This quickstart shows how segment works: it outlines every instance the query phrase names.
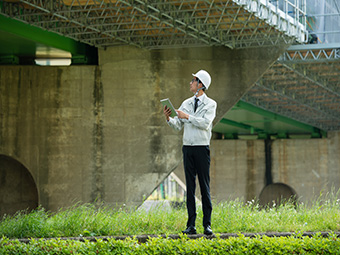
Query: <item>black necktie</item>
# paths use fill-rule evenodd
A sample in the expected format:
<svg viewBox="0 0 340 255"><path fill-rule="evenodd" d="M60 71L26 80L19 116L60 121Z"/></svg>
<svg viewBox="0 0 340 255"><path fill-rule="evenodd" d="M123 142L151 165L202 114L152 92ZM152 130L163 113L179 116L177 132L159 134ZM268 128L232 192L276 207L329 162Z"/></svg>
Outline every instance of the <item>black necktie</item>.
<svg viewBox="0 0 340 255"><path fill-rule="evenodd" d="M198 107L198 103L199 99L197 98L195 98L194 111L195 113L197 108Z"/></svg>

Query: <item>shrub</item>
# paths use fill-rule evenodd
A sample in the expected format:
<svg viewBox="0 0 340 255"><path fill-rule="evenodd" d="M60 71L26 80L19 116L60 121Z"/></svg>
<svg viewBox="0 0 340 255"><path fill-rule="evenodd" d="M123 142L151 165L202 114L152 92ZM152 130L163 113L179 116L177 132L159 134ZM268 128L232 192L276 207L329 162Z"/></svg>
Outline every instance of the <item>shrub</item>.
<svg viewBox="0 0 340 255"><path fill-rule="evenodd" d="M228 239L215 238L211 239L202 238L196 239L190 239L182 234L179 239L162 238L160 237L152 238L145 243L140 243L134 238L130 238L123 240L110 239L106 241L99 239L95 242L85 241L84 242L72 240L51 239L47 240L41 239L36 240L32 239L29 243L22 243L17 240L11 240L7 238L0 239L0 254L11 254L15 255L26 254L122 254L220 254L340 254L340 242L335 234L332 234L325 238L320 235L316 235L312 237L303 237L299 235L287 237L276 237L258 236L254 238L245 237L241 235L237 237L232 237Z"/></svg>

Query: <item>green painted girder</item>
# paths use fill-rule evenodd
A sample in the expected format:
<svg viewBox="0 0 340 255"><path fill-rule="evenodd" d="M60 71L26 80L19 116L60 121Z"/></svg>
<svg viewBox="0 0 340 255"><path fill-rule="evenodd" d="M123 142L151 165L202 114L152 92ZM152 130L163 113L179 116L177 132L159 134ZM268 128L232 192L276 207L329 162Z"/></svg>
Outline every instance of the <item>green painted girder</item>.
<svg viewBox="0 0 340 255"><path fill-rule="evenodd" d="M250 130L251 134L258 133L265 133L265 131L261 129L254 127L253 126L242 123L228 119L223 118L220 122L224 124L225 124L239 128L243 129Z"/></svg>
<svg viewBox="0 0 340 255"><path fill-rule="evenodd" d="M311 133L312 137L318 137L322 136L326 137L327 136L327 132L309 125L300 122L281 115L271 112L262 109L254 106L241 100L239 101L238 101L234 107L240 108L263 116L269 118L269 119L279 121L305 130L310 133ZM245 129L248 129L252 126L246 125L249 126ZM253 126L254 130L256 129ZM246 124L241 124L244 125Z"/></svg>
<svg viewBox="0 0 340 255"><path fill-rule="evenodd" d="M17 56L13 55L3 55L5 56L0 56L0 64L19 64L19 58Z"/></svg>
<svg viewBox="0 0 340 255"><path fill-rule="evenodd" d="M5 16L0 13L0 30L23 38L27 40L30 40L40 44L63 50L72 54L72 56L76 57L79 59L83 58L92 63L97 61L97 49L94 47L57 34L52 32L47 31L37 27L29 25L11 18Z"/></svg>
<svg viewBox="0 0 340 255"><path fill-rule="evenodd" d="M231 129L227 128L224 133L221 129L218 132L223 134L225 139L238 139L240 135L245 137L251 135L250 139L255 139L253 135L257 135L257 139L267 139L271 138L275 139L298 138L319 138L327 136L327 132L321 130L312 126L294 120L275 113L270 112L243 101L240 101L231 109L236 111L240 110L244 112L248 112L256 115L242 115L228 114L219 122L221 123L238 129ZM270 123L278 123L279 127L287 127L287 131L283 128L275 129L275 125L271 125ZM254 118L254 116L262 116L258 119ZM268 127L265 123L269 123ZM258 127L258 125L262 126L264 127Z"/></svg>

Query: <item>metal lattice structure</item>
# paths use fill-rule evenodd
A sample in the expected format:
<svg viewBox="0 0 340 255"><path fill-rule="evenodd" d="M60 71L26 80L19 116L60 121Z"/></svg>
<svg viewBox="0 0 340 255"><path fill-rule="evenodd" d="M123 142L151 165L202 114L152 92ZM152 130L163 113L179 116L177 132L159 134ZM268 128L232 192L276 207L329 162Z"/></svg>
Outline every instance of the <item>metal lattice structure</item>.
<svg viewBox="0 0 340 255"><path fill-rule="evenodd" d="M281 0L288 8L284 11L273 5L270 0L206 0L202 1L182 0L57 0L20 0L16 1L2 0L0 4L0 13L4 15L43 29L57 33L87 44L99 47L122 45L132 45L143 48L151 49L175 47L210 46L225 46L231 48L242 48L270 46L284 43L289 45L295 41L302 42L306 40L307 36L306 27L305 0L300 0L295 6L289 0Z"/></svg>
<svg viewBox="0 0 340 255"><path fill-rule="evenodd" d="M336 130L340 130L340 44L335 45L313 45L293 46L288 49L280 58L263 76L256 84L243 98L243 100L256 106L288 117L319 128L326 131Z"/></svg>
<svg viewBox="0 0 340 255"><path fill-rule="evenodd" d="M223 46L233 49L256 47L265 47L284 44L301 43L308 38L306 30L306 0L205 0L199 1L185 0L47 0L0 0L0 14L17 20L76 40L97 47L128 45L149 49L158 49L178 47L209 46ZM243 100L263 109L280 114L324 130L340 130L340 58L339 45L306 45L304 46L292 46L280 58L260 79L250 91L244 96Z"/></svg>

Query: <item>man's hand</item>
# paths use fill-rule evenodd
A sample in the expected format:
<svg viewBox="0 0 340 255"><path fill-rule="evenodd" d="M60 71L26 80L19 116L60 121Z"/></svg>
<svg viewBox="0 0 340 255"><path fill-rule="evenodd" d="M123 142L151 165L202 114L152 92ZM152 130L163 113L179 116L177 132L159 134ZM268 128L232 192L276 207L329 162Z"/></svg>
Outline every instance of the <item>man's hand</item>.
<svg viewBox="0 0 340 255"><path fill-rule="evenodd" d="M176 110L177 114L178 114L178 118L183 119L189 119L189 115L183 112L184 111Z"/></svg>
<svg viewBox="0 0 340 255"><path fill-rule="evenodd" d="M163 112L165 116L167 121L169 121L169 120L171 113L171 109L169 108L166 107L168 106L164 106Z"/></svg>

